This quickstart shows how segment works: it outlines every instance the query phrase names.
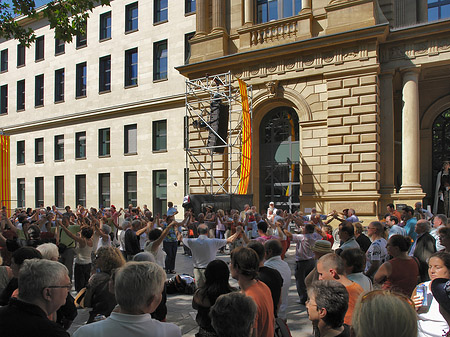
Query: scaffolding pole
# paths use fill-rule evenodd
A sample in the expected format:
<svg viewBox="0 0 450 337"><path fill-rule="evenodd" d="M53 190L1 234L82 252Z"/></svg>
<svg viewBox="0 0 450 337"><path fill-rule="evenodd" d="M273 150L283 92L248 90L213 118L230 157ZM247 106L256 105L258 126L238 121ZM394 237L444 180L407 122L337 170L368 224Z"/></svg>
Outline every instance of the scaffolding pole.
<svg viewBox="0 0 450 337"><path fill-rule="evenodd" d="M228 72L223 74L209 75L201 78L186 80L186 86L185 103L186 107L185 128L185 138L186 166L189 170L186 189L191 194L235 194L238 190L240 179L241 142L243 121L242 114L242 102L237 79ZM219 100L221 104L228 106L228 119L226 136L221 135L211 124L211 104L215 100ZM252 117L252 86L247 86L247 92L250 117ZM219 140L212 146L208 146L208 138L211 133Z"/></svg>

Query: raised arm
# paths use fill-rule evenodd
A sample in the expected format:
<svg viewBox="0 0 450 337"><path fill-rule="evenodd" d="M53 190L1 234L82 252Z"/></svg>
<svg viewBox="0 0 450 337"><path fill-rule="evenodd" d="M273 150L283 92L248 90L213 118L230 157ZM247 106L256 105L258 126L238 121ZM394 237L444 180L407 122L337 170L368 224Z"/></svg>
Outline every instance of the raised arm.
<svg viewBox="0 0 450 337"><path fill-rule="evenodd" d="M175 227L178 223L175 221L173 221L168 225L166 227L161 234L159 238L154 241L152 247L151 251L154 252L155 252L168 234L171 228Z"/></svg>
<svg viewBox="0 0 450 337"><path fill-rule="evenodd" d="M65 221L63 217L63 221L57 220L56 222L57 226L60 226L63 231L72 239L77 242L82 244L85 243L83 238L80 237L74 234L67 228L67 223L66 225Z"/></svg>

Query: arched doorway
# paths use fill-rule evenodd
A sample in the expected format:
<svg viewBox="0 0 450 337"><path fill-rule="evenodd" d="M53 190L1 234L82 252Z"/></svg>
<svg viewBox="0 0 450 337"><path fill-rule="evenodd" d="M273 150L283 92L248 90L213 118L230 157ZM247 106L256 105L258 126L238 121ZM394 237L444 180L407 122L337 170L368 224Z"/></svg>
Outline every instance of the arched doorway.
<svg viewBox="0 0 450 337"><path fill-rule="evenodd" d="M434 121L432 129L432 163L433 185L433 196L434 196L436 184L436 179L438 172L442 169L442 165L444 160L450 160L450 108L443 111Z"/></svg>
<svg viewBox="0 0 450 337"><path fill-rule="evenodd" d="M275 201L275 208L292 211L299 209L300 204L299 200L300 188L300 162L299 129L297 114L293 108L284 106L273 109L266 114L261 122L259 131L260 137L259 156L260 184L259 188L260 192L260 209L262 213L271 201Z"/></svg>

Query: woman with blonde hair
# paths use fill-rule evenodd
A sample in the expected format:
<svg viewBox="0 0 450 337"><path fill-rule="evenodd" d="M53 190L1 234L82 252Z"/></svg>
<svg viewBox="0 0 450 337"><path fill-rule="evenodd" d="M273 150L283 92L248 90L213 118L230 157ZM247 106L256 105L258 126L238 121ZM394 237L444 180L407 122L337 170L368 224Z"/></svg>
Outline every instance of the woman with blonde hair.
<svg viewBox="0 0 450 337"><path fill-rule="evenodd" d="M377 337L384 336L407 337L417 337L417 318L413 303L410 298L398 293L382 290L374 290L362 296L355 308L352 323L353 336L358 337Z"/></svg>

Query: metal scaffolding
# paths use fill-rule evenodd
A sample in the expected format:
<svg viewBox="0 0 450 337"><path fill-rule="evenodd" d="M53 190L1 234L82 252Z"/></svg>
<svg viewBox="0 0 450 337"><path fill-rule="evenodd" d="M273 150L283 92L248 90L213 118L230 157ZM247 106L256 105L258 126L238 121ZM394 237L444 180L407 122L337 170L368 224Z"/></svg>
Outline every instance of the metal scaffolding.
<svg viewBox="0 0 450 337"><path fill-rule="evenodd" d="M242 117L242 102L238 82L231 72L221 74L211 75L201 78L186 80L186 90L185 101L186 105L185 134L186 167L190 169L186 181L186 191L190 194L235 194L238 190L240 179L241 139L243 118ZM218 131L212 127L211 106L212 101L219 101L224 105L228 105L228 117L226 137L221 136ZM252 87L247 85L247 91L250 116L252 116ZM211 134L216 136L220 144L208 145L208 138Z"/></svg>

